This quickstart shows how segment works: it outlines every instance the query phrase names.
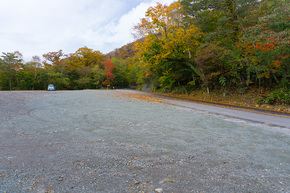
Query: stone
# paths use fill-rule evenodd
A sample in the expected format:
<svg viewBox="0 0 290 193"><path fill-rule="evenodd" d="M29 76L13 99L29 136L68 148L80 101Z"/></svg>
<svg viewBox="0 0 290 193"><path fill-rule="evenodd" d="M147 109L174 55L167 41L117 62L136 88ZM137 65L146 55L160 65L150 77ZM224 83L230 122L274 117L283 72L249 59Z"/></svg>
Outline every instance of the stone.
<svg viewBox="0 0 290 193"><path fill-rule="evenodd" d="M133 179L133 180L136 185L141 183L139 182L141 181L139 181L135 179Z"/></svg>
<svg viewBox="0 0 290 193"><path fill-rule="evenodd" d="M58 181L63 181L63 176L60 176L58 179Z"/></svg>
<svg viewBox="0 0 290 193"><path fill-rule="evenodd" d="M154 192L159 193L163 193L163 189L162 188L158 188L154 190L156 191Z"/></svg>

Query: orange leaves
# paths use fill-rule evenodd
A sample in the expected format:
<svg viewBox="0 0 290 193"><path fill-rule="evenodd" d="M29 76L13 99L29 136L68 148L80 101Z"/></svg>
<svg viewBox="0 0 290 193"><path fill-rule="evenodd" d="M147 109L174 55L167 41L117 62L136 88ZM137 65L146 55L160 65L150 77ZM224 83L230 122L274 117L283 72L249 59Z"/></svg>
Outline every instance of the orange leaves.
<svg viewBox="0 0 290 193"><path fill-rule="evenodd" d="M273 66L277 68L279 68L281 65L281 61L275 60L277 61L273 61Z"/></svg>
<svg viewBox="0 0 290 193"><path fill-rule="evenodd" d="M275 46L272 42L261 44L261 42L257 42L256 44L256 48L261 50L264 51L274 50Z"/></svg>

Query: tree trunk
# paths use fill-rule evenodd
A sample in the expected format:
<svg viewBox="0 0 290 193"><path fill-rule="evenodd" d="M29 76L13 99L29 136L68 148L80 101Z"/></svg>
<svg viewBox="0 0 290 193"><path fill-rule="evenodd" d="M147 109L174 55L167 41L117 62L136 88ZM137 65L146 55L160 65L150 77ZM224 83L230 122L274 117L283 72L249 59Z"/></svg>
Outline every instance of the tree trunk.
<svg viewBox="0 0 290 193"><path fill-rule="evenodd" d="M10 92L12 90L12 86L11 79L12 79L11 74L11 66L10 62L8 63L9 67L9 84Z"/></svg>

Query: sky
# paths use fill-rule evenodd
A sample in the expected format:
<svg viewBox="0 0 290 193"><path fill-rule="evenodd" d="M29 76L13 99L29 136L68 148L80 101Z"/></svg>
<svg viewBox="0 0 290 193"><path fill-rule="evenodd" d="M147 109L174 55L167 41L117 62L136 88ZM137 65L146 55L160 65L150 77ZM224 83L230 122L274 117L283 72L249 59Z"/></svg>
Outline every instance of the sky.
<svg viewBox="0 0 290 193"><path fill-rule="evenodd" d="M168 5L176 0L44 0L0 0L0 55L4 52L10 52L19 51L23 56L24 61L27 62L31 60L32 56L41 56L46 53L57 51L62 49L65 54L73 53L80 48L85 46L94 50L98 50L104 54L108 53L129 43L135 40L132 35L132 27L138 23L145 15L146 10L151 6L155 6L157 2Z"/></svg>

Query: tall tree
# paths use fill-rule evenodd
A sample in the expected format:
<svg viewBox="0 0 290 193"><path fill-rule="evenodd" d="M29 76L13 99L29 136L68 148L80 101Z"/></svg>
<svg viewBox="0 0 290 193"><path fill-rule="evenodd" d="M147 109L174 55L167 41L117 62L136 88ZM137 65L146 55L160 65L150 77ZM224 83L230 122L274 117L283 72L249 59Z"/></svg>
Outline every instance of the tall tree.
<svg viewBox="0 0 290 193"><path fill-rule="evenodd" d="M46 54L42 54L45 59L43 62L49 78L48 77L49 84L53 83L59 89L64 89L68 88L70 81L70 80L67 75L67 71L66 71L68 64L66 60L67 60L67 55L61 50L60 50L56 52L50 52Z"/></svg>
<svg viewBox="0 0 290 193"><path fill-rule="evenodd" d="M32 59L31 64L34 69L34 74L33 85L32 90L34 90L35 86L38 73L41 66L41 60L39 56L33 56Z"/></svg>
<svg viewBox="0 0 290 193"><path fill-rule="evenodd" d="M272 83L272 79L281 86L289 85L290 71L289 58L290 60L289 41L290 38L289 33L289 21L290 13L289 15L290 3L286 1L274 0L266 0L249 10L249 14L242 20L241 25L243 27L244 35L241 43L244 48L245 46L246 55L248 58L248 71L256 75L256 76L259 81L259 86L261 80L268 80L270 84ZM268 87L271 87L269 84Z"/></svg>
<svg viewBox="0 0 290 193"><path fill-rule="evenodd" d="M234 42L238 40L239 33L241 30L239 22L239 19L245 15L250 7L260 1L258 0L181 0L181 4L183 5L186 15L196 18L196 23L206 32L216 32L210 37L216 39L222 36L224 37L228 37L227 41L234 41Z"/></svg>
<svg viewBox="0 0 290 193"><path fill-rule="evenodd" d="M112 60L107 60L105 63L106 79L103 83L104 86L111 85L114 83L114 78L117 77L113 74L114 64L110 61Z"/></svg>
<svg viewBox="0 0 290 193"><path fill-rule="evenodd" d="M9 86L10 92L12 89L12 77L14 72L18 69L19 69L19 65L22 60L22 54L20 52L16 51L11 53L9 52L2 52L3 55L1 56L3 61L3 66L5 71L8 72L9 82Z"/></svg>
<svg viewBox="0 0 290 193"><path fill-rule="evenodd" d="M191 81L193 72L192 68L193 66L190 62L190 60L193 56L199 44L199 39L201 38L202 34L198 28L194 25L188 25L187 21L191 19L184 20L182 8L177 1L169 6L159 4L155 7L152 7L148 9L145 16L138 25L134 26L139 34L144 32L145 40L136 44L138 50L138 54L141 60L142 75L138 77L145 79L138 81L144 83L148 80L150 82L157 80L159 87L170 90L175 84L185 84Z"/></svg>
<svg viewBox="0 0 290 193"><path fill-rule="evenodd" d="M89 88L93 88L94 84L95 86L93 71L97 74L96 70L99 69L102 71L104 68L104 56L101 52L85 47L81 47L83 48L79 48L76 52L72 54L68 62L68 68L70 72L70 74L74 76L74 78L75 82L80 89ZM95 66L100 66L96 69Z"/></svg>

